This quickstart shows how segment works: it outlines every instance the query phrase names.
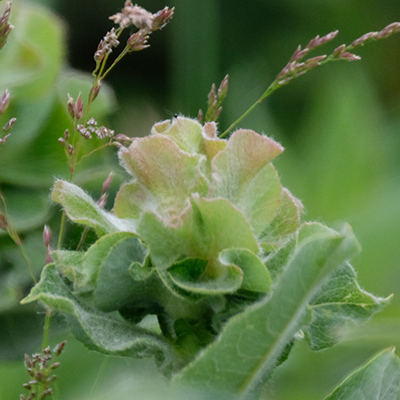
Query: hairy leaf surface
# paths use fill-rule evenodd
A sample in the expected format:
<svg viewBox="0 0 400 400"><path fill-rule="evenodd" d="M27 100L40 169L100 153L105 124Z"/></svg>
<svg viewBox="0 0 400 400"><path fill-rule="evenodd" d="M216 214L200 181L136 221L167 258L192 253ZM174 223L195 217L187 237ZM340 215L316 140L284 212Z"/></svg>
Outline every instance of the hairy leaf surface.
<svg viewBox="0 0 400 400"><path fill-rule="evenodd" d="M358 243L349 229L338 233L319 224L305 224L300 233L302 240L289 262L271 297L251 307L228 322L219 337L176 377L175 381L195 385L204 385L207 389L224 390L247 397L251 392L257 393L263 383L269 376L281 358L285 350L295 334L304 324L309 316L308 307L310 302L327 280L330 274L344 262L356 254L359 250Z"/></svg>

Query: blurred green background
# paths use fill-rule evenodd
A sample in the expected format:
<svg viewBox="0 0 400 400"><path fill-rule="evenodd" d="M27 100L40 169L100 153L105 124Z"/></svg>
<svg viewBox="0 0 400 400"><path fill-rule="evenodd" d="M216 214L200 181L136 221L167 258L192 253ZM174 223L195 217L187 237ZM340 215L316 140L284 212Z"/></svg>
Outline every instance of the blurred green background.
<svg viewBox="0 0 400 400"><path fill-rule="evenodd" d="M342 344L321 353L312 353L303 342L297 343L289 360L278 369L264 394L265 398L280 400L322 399L350 371L383 347L400 344L400 34L356 50L364 60L352 63L333 63L316 69L276 92L239 125L266 133L282 143L286 150L275 163L283 182L306 206L305 220L319 220L334 227L345 221L350 223L364 250L354 262L362 287L382 297L394 294L392 304L363 327L354 329ZM195 117L200 107L204 109L211 82L219 83L227 72L230 77L230 88L220 120L221 132L257 99L286 63L298 44L306 45L311 38L339 29L339 37L315 54L326 54L342 43L348 44L366 32L379 30L400 18L400 2L393 0L367 2L359 0L252 0L248 1L222 0L143 0L140 5L154 12L166 5L176 7L174 19L165 29L151 36L151 48L128 56L107 79L111 88L104 90L93 111L96 118L119 132L132 136L147 135L153 123L179 113ZM108 18L123 6L123 0L14 0L11 20L15 27L8 44L0 53L0 89L10 88L13 102L0 123L15 115L18 120L7 143L0 148L0 184L15 224L19 230L38 274L43 264L45 251L41 238L43 224L48 223L56 233L60 216L58 208L51 205L48 196L54 177L68 177L64 155L57 141L69 123L65 105L68 91L74 96L90 88L90 73L94 66L93 55L99 41L112 26ZM52 326L52 344L67 337L69 341L59 371L59 399L152 399L165 398L165 383L149 360L108 359L101 374L104 357L87 351L69 335L62 319L55 319ZM44 311L40 306L22 307L17 303L29 290L31 280L14 244L3 234L0 239L0 400L16 399L23 392L22 383L29 380L22 364L24 352L36 352L40 345ZM111 170L117 171L113 191L126 177L117 165L115 152L102 152L91 159L78 171L75 182L82 185L96 197L100 192L102 182ZM70 225L67 246L72 246L80 232Z"/></svg>

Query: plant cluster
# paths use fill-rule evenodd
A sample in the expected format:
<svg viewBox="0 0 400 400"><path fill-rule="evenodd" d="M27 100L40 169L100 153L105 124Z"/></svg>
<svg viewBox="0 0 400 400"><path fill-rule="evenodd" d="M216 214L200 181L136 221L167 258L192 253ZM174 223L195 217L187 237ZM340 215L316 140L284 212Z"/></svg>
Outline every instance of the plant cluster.
<svg viewBox="0 0 400 400"><path fill-rule="evenodd" d="M166 8L153 14L127 0L121 11L110 18L119 26L109 31L100 42L94 56L93 82L85 105L80 94L75 100L68 94L67 108L72 124L58 140L64 149L71 175L69 180L56 180L50 198L64 208L57 248L52 250L50 229L45 226L43 238L48 253L41 278L21 304L39 301L49 310L64 312L75 336L89 349L111 355L131 357L154 357L161 371L177 385L190 385L214 394L222 392L245 398L256 398L276 367L286 360L295 342L305 339L313 350L326 349L339 342L350 325L366 320L385 306L390 299L373 296L359 286L351 260L361 249L348 224L336 231L318 222L302 222L302 202L282 185L272 161L285 150L272 138L249 129L232 130L255 106L277 89L317 66L336 60L354 61L360 58L349 51L370 41L384 38L400 31L400 23L391 24L381 31L365 34L348 46L338 46L330 56L322 55L301 61L314 49L334 39L338 31L312 39L304 49L299 46L288 63L257 102L226 130L219 134L217 122L228 87L228 76L224 78L218 90L213 84L208 99L208 110L195 119L179 116L154 124L148 137L131 138L99 125L91 115L91 106L99 94L102 80L126 54L147 48L149 35L165 26L173 17L173 9ZM384 351L345 380L326 399L376 398L397 399L400 392L400 363L392 348ZM109 144L118 147L118 160L132 178L119 188L111 212L104 209L113 174L104 182L100 198L96 201L71 180L81 160ZM30 392L29 399L50 396L51 371L58 363L49 364L51 351L47 346L41 355L24 358L32 380L24 385ZM75 250L62 248L66 217L84 227L79 245ZM122 31L131 25L137 28L111 65L107 67L109 56L120 43ZM109 141L86 153L82 143L93 136ZM91 228L97 236L87 249L82 249L85 236ZM0 227L12 234L5 215L0 213ZM0 107L8 107L9 96L7 91L0 101ZM3 16L0 32L10 33ZM57 356L61 351L63 343L54 350ZM10 2L5 14L10 13Z"/></svg>
<svg viewBox="0 0 400 400"><path fill-rule="evenodd" d="M25 366L29 375L30 375L31 379L28 383L23 384L24 388L30 392L28 396L23 395L19 396L21 400L29 400L38 399L42 400L53 394L53 391L51 385L58 377L52 372L60 366L60 362L56 361L52 363L52 352L55 359L61 354L65 346L66 342L65 341L56 345L53 351L51 350L49 346L42 350L41 354L37 353L29 357L29 355L25 354Z"/></svg>

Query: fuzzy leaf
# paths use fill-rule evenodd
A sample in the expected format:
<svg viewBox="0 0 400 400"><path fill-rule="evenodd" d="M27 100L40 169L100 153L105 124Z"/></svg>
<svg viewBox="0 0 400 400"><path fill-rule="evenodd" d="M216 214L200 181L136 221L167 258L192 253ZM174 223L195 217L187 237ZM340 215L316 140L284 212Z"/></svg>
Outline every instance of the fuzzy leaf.
<svg viewBox="0 0 400 400"><path fill-rule="evenodd" d="M117 232L109 234L103 236L90 247L84 255L82 264L80 266L78 271L83 278L75 283L74 287L76 291L93 291L97 284L98 275L105 258L118 242L127 238L132 238L134 235L128 232Z"/></svg>
<svg viewBox="0 0 400 400"><path fill-rule="evenodd" d="M157 202L153 195L145 188L137 182L131 182L121 186L116 196L113 210L119 218L127 218L138 219L142 211L145 207L149 210L156 211L157 207Z"/></svg>
<svg viewBox="0 0 400 400"><path fill-rule="evenodd" d="M135 139L127 151L120 152L120 157L123 163L141 186L151 193L153 199L150 203L144 202L136 205L143 210L154 210L169 222L174 222L179 216L187 205L187 199L193 192L204 196L208 190L206 181L200 170L200 164L204 158L198 155L190 155L181 150L171 139L163 136L151 136L149 137ZM131 201L137 201L138 197L134 197Z"/></svg>
<svg viewBox="0 0 400 400"><path fill-rule="evenodd" d="M160 361L169 363L171 355L168 344L160 337L149 331L127 323L113 314L104 313L85 305L71 293L58 274L53 263L49 264L44 269L39 283L32 289L30 294L20 303L25 304L35 301L41 301L53 309L73 315L72 325L79 339L88 347L109 354L122 356L139 357L154 355Z"/></svg>
<svg viewBox="0 0 400 400"><path fill-rule="evenodd" d="M164 135L171 139L184 151L190 154L204 154L209 161L220 151L225 147L227 141L218 138L217 134L216 123L206 123L203 128L197 120L178 116L178 117L155 124L152 128L151 133L154 135Z"/></svg>
<svg viewBox="0 0 400 400"><path fill-rule="evenodd" d="M107 233L111 233L120 231L135 232L135 225L132 220L124 219L120 219L100 208L89 195L85 193L82 189L75 185L66 181L61 180L57 180L53 188L52 195L52 200L62 205L70 219L75 222L89 226L95 229L98 236L102 236Z"/></svg>
<svg viewBox="0 0 400 400"><path fill-rule="evenodd" d="M286 243L288 237L299 229L300 225L300 215L303 208L301 202L292 195L286 188L282 188L280 201L280 205L271 221L265 229L261 232L259 239L262 243L261 246L265 249L269 250L273 248L277 249Z"/></svg>
<svg viewBox="0 0 400 400"><path fill-rule="evenodd" d="M223 197L228 199L242 211L249 220L252 227L258 236L271 220L280 204L281 187L277 173L270 161L282 152L283 148L277 143L268 137L260 135L250 130L238 130L231 136L225 149L215 156L212 162L212 175L214 183L210 191L209 197Z"/></svg>
<svg viewBox="0 0 400 400"><path fill-rule="evenodd" d="M388 303L390 299L377 298L361 289L356 279L356 274L353 267L347 263L336 271L313 301L311 307L313 318L311 324L304 329L306 336L313 350L319 350L327 348L337 343L346 332L347 325L352 322L361 322L366 320L376 313L382 310Z"/></svg>
<svg viewBox="0 0 400 400"><path fill-rule="evenodd" d="M325 400L353 400L357 399L368 400L398 400L400 393L400 361L398 357L394 352L394 347L383 351L359 369L350 374Z"/></svg>
<svg viewBox="0 0 400 400"><path fill-rule="evenodd" d="M276 366L295 334L304 324L308 316L308 304L324 284L332 272L359 251L359 246L353 235L348 229L340 234L319 224L305 224L305 232L302 232L302 244L297 248L270 298L250 307L242 313L229 320L219 337L176 377L174 381L197 386L201 386L218 391L223 390L246 397L257 392ZM306 235L311 236L308 241Z"/></svg>
<svg viewBox="0 0 400 400"><path fill-rule="evenodd" d="M87 282L87 278L83 272L82 269L83 258L85 254L84 252L74 251L60 250L56 250L51 253L52 260L53 259L56 266L70 281L74 283L74 289L77 289L77 287L83 286L83 282Z"/></svg>
<svg viewBox="0 0 400 400"><path fill-rule="evenodd" d="M201 275L206 271L206 267L210 268L210 261L197 258L187 258L169 267L168 272L174 284L187 291L205 295L215 295L234 292L239 289L242 283L243 273L236 265L222 264L215 260L213 266L215 273L211 280L206 273L204 280Z"/></svg>
<svg viewBox="0 0 400 400"><path fill-rule="evenodd" d="M128 305L142 284L135 281L130 274L130 268L133 263L136 266L143 266L148 253L148 250L134 237L126 237L115 242L113 246L109 248L108 253L102 258L101 262L98 266L98 274L97 285L94 294L96 307L105 312L116 310Z"/></svg>
<svg viewBox="0 0 400 400"><path fill-rule="evenodd" d="M161 273L182 258L198 258L209 261L202 277L203 282L210 280L219 279L224 275L231 283L227 286L232 287L231 274L226 275L225 268L218 260L219 253L225 249L236 247L246 249L254 253L258 253L258 246L251 229L244 216L225 199L206 199L192 196L191 205L181 217L181 224L175 227L166 225L154 213L145 213L139 227L139 231L146 244L150 248L152 260Z"/></svg>
<svg viewBox="0 0 400 400"><path fill-rule="evenodd" d="M235 249L227 249L222 251L219 256L219 260L224 264L232 264L238 266L243 272L243 281L241 287L241 289L265 293L269 292L271 284L271 278L267 268L258 257L257 255L246 249L233 248Z"/></svg>
<svg viewBox="0 0 400 400"><path fill-rule="evenodd" d="M178 117L158 123L153 126L151 131L152 135L165 135L176 143L181 150L193 155L200 153L202 149L203 142L202 127L197 120L178 116Z"/></svg>

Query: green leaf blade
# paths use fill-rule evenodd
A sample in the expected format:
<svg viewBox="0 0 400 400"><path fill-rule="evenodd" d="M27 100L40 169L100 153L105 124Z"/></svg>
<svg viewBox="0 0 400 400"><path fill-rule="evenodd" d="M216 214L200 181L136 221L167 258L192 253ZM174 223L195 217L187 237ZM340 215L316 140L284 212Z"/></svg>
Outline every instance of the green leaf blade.
<svg viewBox="0 0 400 400"><path fill-rule="evenodd" d="M114 314L104 313L85 304L77 297L72 294L59 275L54 264L48 264L43 271L40 282L32 288L31 293L20 303L25 304L35 301L41 301L53 309L61 311L71 315L70 321L74 332L77 336L87 347L107 354L132 357L155 356L157 361L163 363L164 368L169 368L173 357L173 352L169 345L158 335L152 332L128 323Z"/></svg>
<svg viewBox="0 0 400 400"><path fill-rule="evenodd" d="M86 225L95 229L98 236L102 236L108 233L112 233L121 231L136 232L134 220L120 219L100 208L89 195L85 193L82 189L75 185L66 181L61 180L57 180L54 185L51 197L53 201L57 202L63 206L69 218L74 222Z"/></svg>
<svg viewBox="0 0 400 400"><path fill-rule="evenodd" d="M246 397L252 393L257 393L263 383L275 367L287 346L292 340L294 335L309 319L308 304L327 278L339 265L358 252L358 244L350 232L339 234L316 223L317 227L306 227L310 234L315 234L311 240L304 240L304 244L296 250L270 299L257 304L229 321L218 339L176 377L176 382L205 386L211 390L225 390L234 394L240 394ZM320 237L313 232L320 231Z"/></svg>
<svg viewBox="0 0 400 400"><path fill-rule="evenodd" d="M328 396L323 400L353 400L357 399L368 400L398 400L400 392L400 361L394 352L394 347L383 351L359 369L355 371L350 375Z"/></svg>

